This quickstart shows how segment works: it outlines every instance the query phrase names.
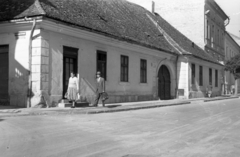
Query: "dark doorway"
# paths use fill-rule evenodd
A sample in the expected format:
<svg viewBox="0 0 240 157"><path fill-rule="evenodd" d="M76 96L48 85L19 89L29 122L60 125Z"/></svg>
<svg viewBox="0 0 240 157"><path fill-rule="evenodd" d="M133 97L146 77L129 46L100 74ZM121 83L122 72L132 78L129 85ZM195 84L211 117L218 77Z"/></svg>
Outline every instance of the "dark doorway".
<svg viewBox="0 0 240 157"><path fill-rule="evenodd" d="M66 92L67 92L68 84L68 83L70 76L71 71L73 71L77 76L78 68L77 70L78 66L77 67L78 63L78 49L76 48L68 47L64 46L63 49L63 94L62 92L63 99Z"/></svg>
<svg viewBox="0 0 240 157"><path fill-rule="evenodd" d="M171 90L171 84L170 73L168 69L165 65L162 65L160 69L159 68L158 77L158 95L161 100L166 100L171 99L170 88Z"/></svg>
<svg viewBox="0 0 240 157"><path fill-rule="evenodd" d="M97 50L97 71L101 72L101 76L106 80L107 80L107 53L104 51Z"/></svg>
<svg viewBox="0 0 240 157"><path fill-rule="evenodd" d="M8 93L9 87L8 88L9 82L8 84L9 76L9 46L7 45L3 45L1 46L0 44L0 100L3 101L8 101L9 95Z"/></svg>

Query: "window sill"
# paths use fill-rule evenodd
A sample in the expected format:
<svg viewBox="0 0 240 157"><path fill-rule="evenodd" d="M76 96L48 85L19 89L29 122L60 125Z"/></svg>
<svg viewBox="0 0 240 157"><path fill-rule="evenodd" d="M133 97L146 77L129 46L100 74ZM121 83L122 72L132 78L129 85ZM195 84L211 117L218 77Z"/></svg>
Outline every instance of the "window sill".
<svg viewBox="0 0 240 157"><path fill-rule="evenodd" d="M140 86L148 86L148 83L139 83Z"/></svg>
<svg viewBox="0 0 240 157"><path fill-rule="evenodd" d="M129 85L131 83L129 82L119 82L119 85Z"/></svg>

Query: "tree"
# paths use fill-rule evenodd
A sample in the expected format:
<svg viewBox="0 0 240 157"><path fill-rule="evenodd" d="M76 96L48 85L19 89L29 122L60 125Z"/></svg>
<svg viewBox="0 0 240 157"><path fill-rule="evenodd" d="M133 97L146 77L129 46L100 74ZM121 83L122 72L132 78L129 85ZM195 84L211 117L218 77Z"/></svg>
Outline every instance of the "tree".
<svg viewBox="0 0 240 157"><path fill-rule="evenodd" d="M233 57L229 60L226 63L224 67L224 70L227 71L228 71L234 75L235 81L235 95L237 95L238 89L238 84L237 82L240 77L240 54L237 55Z"/></svg>

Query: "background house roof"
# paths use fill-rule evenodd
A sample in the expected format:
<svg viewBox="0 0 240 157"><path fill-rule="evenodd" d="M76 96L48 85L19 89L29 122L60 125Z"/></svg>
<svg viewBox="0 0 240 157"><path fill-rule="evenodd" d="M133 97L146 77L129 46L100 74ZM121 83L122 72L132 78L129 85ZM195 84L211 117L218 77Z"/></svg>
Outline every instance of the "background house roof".
<svg viewBox="0 0 240 157"><path fill-rule="evenodd" d="M156 13L155 19L160 27L185 51L182 51L182 54L189 55L189 54L193 55L193 56L204 60L207 61L215 63L220 64L217 60L217 59L214 58L204 50L202 49L188 38L175 28L159 15L157 14Z"/></svg>
<svg viewBox="0 0 240 157"><path fill-rule="evenodd" d="M225 33L230 36L238 45L240 48L240 37L237 36L229 32Z"/></svg>
<svg viewBox="0 0 240 157"><path fill-rule="evenodd" d="M106 35L122 40L133 43L138 44L151 48L165 51L167 52L176 54L171 46L159 32L156 27L149 19L146 15L149 11L135 4L129 2L125 0L2 0L0 7L0 21L5 21L15 19L23 18L27 16L29 17L42 15L42 16L67 23L74 27L75 26L79 27L86 30Z"/></svg>

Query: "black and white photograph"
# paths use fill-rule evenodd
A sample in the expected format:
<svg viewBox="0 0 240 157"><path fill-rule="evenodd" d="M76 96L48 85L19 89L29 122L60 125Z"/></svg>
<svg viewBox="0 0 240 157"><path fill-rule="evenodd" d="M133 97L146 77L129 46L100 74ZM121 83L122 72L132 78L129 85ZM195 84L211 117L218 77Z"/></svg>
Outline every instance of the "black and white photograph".
<svg viewBox="0 0 240 157"><path fill-rule="evenodd" d="M0 157L240 157L240 151L240 0L0 0Z"/></svg>

